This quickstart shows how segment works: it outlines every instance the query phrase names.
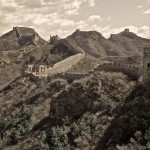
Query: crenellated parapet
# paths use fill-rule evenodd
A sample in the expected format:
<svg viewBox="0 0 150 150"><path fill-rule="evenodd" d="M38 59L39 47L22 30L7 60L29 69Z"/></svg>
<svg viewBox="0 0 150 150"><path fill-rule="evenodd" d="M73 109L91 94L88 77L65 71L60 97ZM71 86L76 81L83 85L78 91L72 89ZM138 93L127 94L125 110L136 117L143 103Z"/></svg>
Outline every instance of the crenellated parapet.
<svg viewBox="0 0 150 150"><path fill-rule="evenodd" d="M98 68L101 68L103 66L109 66L112 67L110 66L114 67L112 66L117 67L119 68L119 67L123 68L127 68L134 69L138 71L141 71L141 67L131 64L120 63L112 62L105 62L100 64L99 64Z"/></svg>
<svg viewBox="0 0 150 150"><path fill-rule="evenodd" d="M92 73L96 71L100 71L115 72L121 72L136 79L137 79L141 76L142 72L142 71L141 67L137 66L138 65L128 64L123 63L109 62L105 62L101 63L97 65L96 66L94 69L95 70L90 70L89 73Z"/></svg>

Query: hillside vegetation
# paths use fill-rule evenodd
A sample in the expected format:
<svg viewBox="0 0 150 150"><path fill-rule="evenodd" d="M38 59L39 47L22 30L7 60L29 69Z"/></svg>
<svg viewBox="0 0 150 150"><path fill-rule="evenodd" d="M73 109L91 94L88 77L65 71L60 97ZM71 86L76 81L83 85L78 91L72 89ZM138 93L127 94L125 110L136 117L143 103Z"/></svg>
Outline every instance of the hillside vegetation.
<svg viewBox="0 0 150 150"><path fill-rule="evenodd" d="M150 94L149 87L144 86L139 79L141 72L136 77L132 76L136 73L132 69L131 73L115 69L110 69L111 67L96 68L98 64L106 62L113 62L119 64L131 64L140 67L143 61L142 50L145 44L149 44L150 40L141 38L130 32L124 31L116 35L112 35L109 39L105 39L99 32L93 31L86 32L84 31L77 31L65 39L72 42L72 46L63 40L53 45L51 45L44 41L33 29L23 27L19 28L19 34L15 29L3 35L0 39L0 130L0 149L3 150L150 150ZM60 62L64 62L58 69L59 74L51 75L46 78L38 78L31 74L24 74L24 64L46 65L49 67L57 66ZM60 71L70 67L62 73ZM79 46L77 49L75 45Z"/></svg>
<svg viewBox="0 0 150 150"><path fill-rule="evenodd" d="M65 79L58 79L52 80L48 83L38 80L31 76L29 77L20 78L13 82L2 90L0 94L1 96L1 121L0 123L3 149L17 150L22 149L22 150L37 149L67 149L103 149L122 150L123 148L130 149L142 147L146 149L149 144L149 128L150 120L149 115L150 111L149 106L149 91L134 81L129 80L126 76L120 73L109 73L101 72L88 76L84 79L76 80L72 83L68 83Z"/></svg>

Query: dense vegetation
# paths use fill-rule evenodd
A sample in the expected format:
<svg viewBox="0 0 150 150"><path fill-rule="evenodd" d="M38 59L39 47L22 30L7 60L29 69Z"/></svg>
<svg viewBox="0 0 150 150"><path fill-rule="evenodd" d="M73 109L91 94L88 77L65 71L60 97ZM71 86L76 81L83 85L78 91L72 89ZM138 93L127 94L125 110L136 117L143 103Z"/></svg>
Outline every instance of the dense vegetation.
<svg viewBox="0 0 150 150"><path fill-rule="evenodd" d="M117 73L97 73L87 77L84 79L75 81L72 83L68 83L64 79L51 80L43 91L30 98L28 98L23 106L18 103L17 107L17 111L14 111L4 119L1 120L0 124L1 138L3 142L3 146L7 147L11 145L16 145L15 149L20 149L17 145L18 142L24 145L21 149L47 150L76 149L121 150L127 149L148 150L150 141L150 127L149 129L150 121L150 94L147 88L139 84L128 79L125 75ZM40 106L42 101L44 102L44 98L51 98L49 117L44 119L37 125L33 126L32 119L37 112L30 109L29 105L35 107ZM31 82L38 82L37 89L42 83L31 78ZM25 143L26 139L32 142L29 145Z"/></svg>

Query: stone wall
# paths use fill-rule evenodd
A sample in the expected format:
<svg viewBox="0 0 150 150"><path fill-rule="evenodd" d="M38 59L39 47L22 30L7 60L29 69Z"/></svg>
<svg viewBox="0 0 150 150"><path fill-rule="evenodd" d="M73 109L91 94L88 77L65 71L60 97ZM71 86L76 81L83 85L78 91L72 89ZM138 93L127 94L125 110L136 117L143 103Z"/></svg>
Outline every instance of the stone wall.
<svg viewBox="0 0 150 150"><path fill-rule="evenodd" d="M41 77L45 77L55 75L61 73L63 73L69 70L70 69L85 57L85 54L82 54L80 53L72 56L71 56L68 58L57 63L51 68L52 67L48 68L46 67L48 66L43 65L39 65L35 70L34 67L37 67L32 64L26 65L25 68L25 73L30 73L36 76Z"/></svg>
<svg viewBox="0 0 150 150"><path fill-rule="evenodd" d="M70 57L55 64L52 68L48 68L48 69L47 72L48 70L48 75L52 75L65 72L69 70L70 69L85 57L85 54L83 54L79 53L79 54L74 55Z"/></svg>
<svg viewBox="0 0 150 150"><path fill-rule="evenodd" d="M127 64L122 64L109 62L105 62L105 63L98 64L91 70L89 70L89 72L84 74L76 73L73 74L65 72L55 74L53 77L53 74L50 78L50 79L53 78L53 79L56 78L61 78L65 79L69 81L73 81L77 79L85 78L87 76L96 72L104 71L113 72L121 72L125 74L131 78L135 80L138 80L142 73L142 69L135 65Z"/></svg>
<svg viewBox="0 0 150 150"><path fill-rule="evenodd" d="M110 62L104 62L106 63L99 64L94 70L94 71L98 71L102 70L110 72L112 71L113 72L121 72L132 78L136 80L140 77L142 73L141 68L135 65L127 64L116 63Z"/></svg>

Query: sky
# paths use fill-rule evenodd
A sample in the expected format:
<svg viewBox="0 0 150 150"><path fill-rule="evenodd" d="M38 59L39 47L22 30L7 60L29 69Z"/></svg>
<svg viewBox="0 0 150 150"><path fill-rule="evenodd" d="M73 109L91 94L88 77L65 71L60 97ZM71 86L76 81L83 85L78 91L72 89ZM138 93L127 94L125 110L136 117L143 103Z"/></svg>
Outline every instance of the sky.
<svg viewBox="0 0 150 150"><path fill-rule="evenodd" d="M114 34L118 33L122 31L126 28L129 28L131 32L133 32L141 36L146 38L150 38L150 0L0 0L0 35L12 30L13 27L18 26L30 27L35 29L39 34L44 39L48 40L50 35L57 35L63 38L71 34L77 29L83 30L84 31L88 31L95 30L103 34L104 37L109 38L110 34Z"/></svg>

